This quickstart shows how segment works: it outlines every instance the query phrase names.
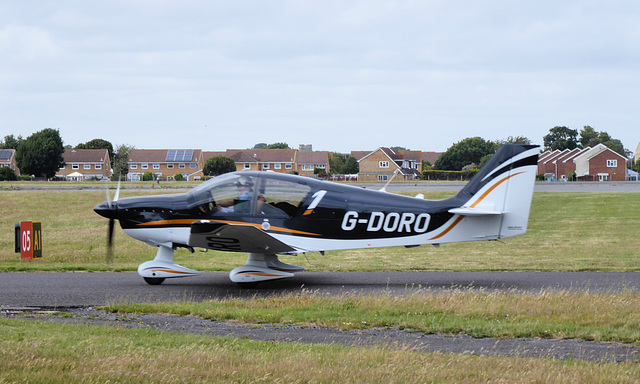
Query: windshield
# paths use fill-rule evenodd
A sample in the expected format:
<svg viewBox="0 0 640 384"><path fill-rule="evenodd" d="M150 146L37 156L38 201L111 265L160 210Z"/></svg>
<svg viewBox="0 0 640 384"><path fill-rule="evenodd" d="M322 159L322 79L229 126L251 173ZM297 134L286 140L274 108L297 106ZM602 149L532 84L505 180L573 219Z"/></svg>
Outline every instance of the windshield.
<svg viewBox="0 0 640 384"><path fill-rule="evenodd" d="M255 215L275 217L292 217L299 211L300 206L311 189L306 183L293 180L284 180L279 178L238 172L225 174L208 181L189 192L191 204L197 206L200 211L209 215L224 214Z"/></svg>

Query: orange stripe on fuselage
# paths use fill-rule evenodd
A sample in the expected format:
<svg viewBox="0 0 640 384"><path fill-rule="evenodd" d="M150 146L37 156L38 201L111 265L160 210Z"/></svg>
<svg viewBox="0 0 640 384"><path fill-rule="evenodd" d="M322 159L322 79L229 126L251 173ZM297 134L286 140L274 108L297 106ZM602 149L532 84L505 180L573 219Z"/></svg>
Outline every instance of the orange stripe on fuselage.
<svg viewBox="0 0 640 384"><path fill-rule="evenodd" d="M190 225L198 221L202 221L202 219L177 219L173 220L162 220L154 221L143 223L138 224L137 227L160 226L185 225ZM271 226L270 230L281 232L314 236L321 236L318 234L312 233L279 227L275 227ZM233 225L243 225L250 226L254 227L258 229L263 229L261 224L250 223L237 221L221 220L210 220L213 222L218 222Z"/></svg>

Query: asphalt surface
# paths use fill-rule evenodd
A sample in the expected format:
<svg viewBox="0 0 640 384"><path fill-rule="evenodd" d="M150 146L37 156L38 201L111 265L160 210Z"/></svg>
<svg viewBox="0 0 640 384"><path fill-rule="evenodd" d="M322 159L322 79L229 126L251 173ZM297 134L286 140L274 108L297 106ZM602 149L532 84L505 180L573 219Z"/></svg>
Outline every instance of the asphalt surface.
<svg viewBox="0 0 640 384"><path fill-rule="evenodd" d="M245 289L230 281L226 272L208 272L195 277L168 279L160 286L150 286L135 272L0 273L0 307L68 307L97 306L119 302L152 302L182 300L199 301L222 298L248 298L256 295L263 296L286 292L299 292L304 289L325 294L355 293L360 294L378 294L382 292L400 295L421 290L473 289L533 291L537 292L543 289L586 289L606 291L625 289L640 290L640 272L454 272L412 271L408 272L305 272L296 274L293 278L263 283L254 289Z"/></svg>
<svg viewBox="0 0 640 384"><path fill-rule="evenodd" d="M175 301L199 301L217 298L245 298L306 290L332 295L348 293L363 294L427 294L455 289L470 290L503 290L537 292L552 289L565 290L570 289L608 292L640 288L640 272L312 272L300 273L290 279L266 283L255 289L244 289L229 281L227 273L220 272L206 273L196 277L169 279L159 286L149 286L135 273L0 273L0 317L15 317L76 324L113 325L120 327L139 328L144 327L168 331L217 336L246 337L257 340L366 346L379 345L424 351L486 355L585 360L593 362L640 362L640 348L632 345L571 340L556 340L535 338L515 339L474 338L467 335L448 335L413 333L395 329L371 329L359 331L342 331L334 328L243 324L231 322L216 322L188 317L161 315L131 315L109 314L95 310L95 306L113 303ZM52 315L50 311L70 312L73 317Z"/></svg>

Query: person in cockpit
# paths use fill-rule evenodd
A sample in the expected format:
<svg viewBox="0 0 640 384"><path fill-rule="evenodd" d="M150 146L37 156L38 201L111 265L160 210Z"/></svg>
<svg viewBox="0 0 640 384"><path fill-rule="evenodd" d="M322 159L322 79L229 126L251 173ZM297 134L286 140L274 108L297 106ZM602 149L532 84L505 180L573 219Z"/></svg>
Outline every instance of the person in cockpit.
<svg viewBox="0 0 640 384"><path fill-rule="evenodd" d="M246 214L250 213L251 201L253 197L253 182L249 178L243 177L235 182L235 186L236 186L238 190L238 194L237 198L233 200L232 204L228 206L224 206L218 205L218 210L222 212L232 212L237 213Z"/></svg>

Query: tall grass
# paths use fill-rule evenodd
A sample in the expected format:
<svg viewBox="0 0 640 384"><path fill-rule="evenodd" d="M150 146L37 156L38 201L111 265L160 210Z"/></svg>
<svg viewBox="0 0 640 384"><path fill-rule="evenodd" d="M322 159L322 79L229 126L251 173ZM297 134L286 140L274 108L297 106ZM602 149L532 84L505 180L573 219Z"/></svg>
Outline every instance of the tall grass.
<svg viewBox="0 0 640 384"><path fill-rule="evenodd" d="M273 323L307 325L312 324L343 329L364 329L376 327L392 327L428 333L463 333L476 337L513 338L524 337L561 338L574 338L597 341L614 341L640 344L640 293L629 291L613 294L584 291L543 291L535 293L495 292L456 289L441 293L420 289L403 296L345 294L341 296L327 295L305 291L249 300L235 299L223 299L194 303L188 302L149 304L115 304L104 307L106 311L130 313L164 313L182 315L193 315L217 321L233 320L249 323Z"/></svg>
<svg viewBox="0 0 640 384"><path fill-rule="evenodd" d="M444 244L439 248L429 246L407 249L403 247L327 252L324 256L317 253L283 257L284 261L304 266L310 271L389 270L549 270L572 271L597 270L640 271L636 239L640 223L640 206L637 193L535 193L527 234L497 242L483 242ZM94 213L92 208L106 199L103 191L24 191L0 192L0 237L0 270L135 270L139 264L154 257L156 249L126 236L118 227L116 233L114 263L107 265L105 259L107 220ZM36 262L19 262L19 255L13 252L13 224L23 220L39 220L43 222L43 260ZM209 251L191 254L184 250L177 250L175 259L179 264L204 271L229 270L244 262L245 254ZM145 195L175 192L158 190L154 191L123 190L121 196ZM452 193L427 193L427 198L443 198Z"/></svg>
<svg viewBox="0 0 640 384"><path fill-rule="evenodd" d="M503 358L416 352L405 349L395 350L379 347L365 348L256 341L241 339L179 334L142 329L135 330L83 325L76 326L20 320L0 319L0 382L67 383L71 382L94 383L118 382L137 383L281 382L292 383L408 383L431 382L482 383L516 383L525 382L548 383L636 383L640 374L640 368L635 363L613 364L597 364L574 361L563 362L515 357Z"/></svg>

